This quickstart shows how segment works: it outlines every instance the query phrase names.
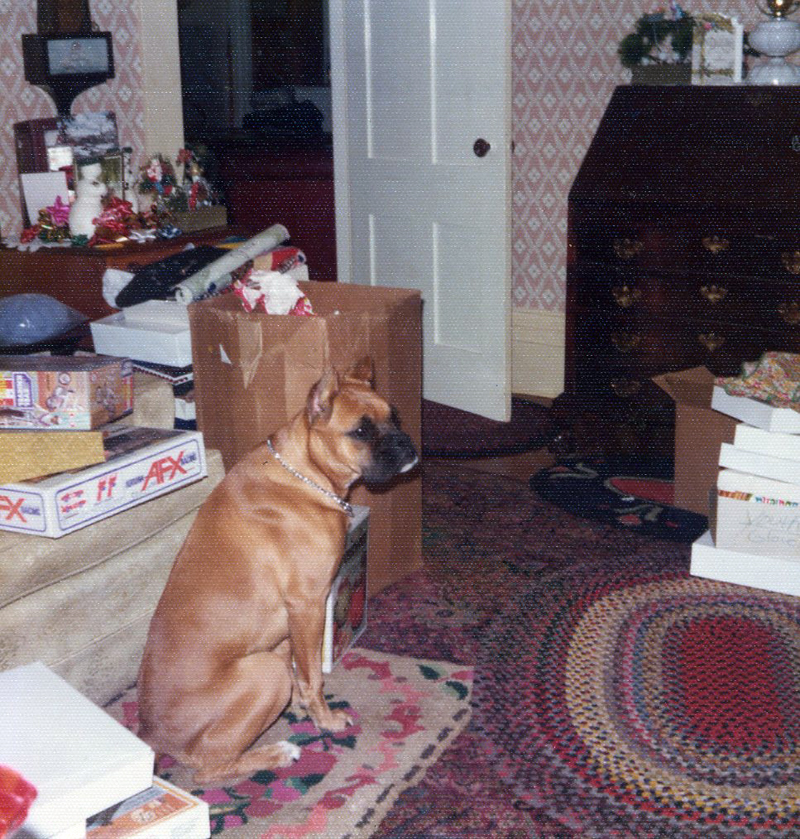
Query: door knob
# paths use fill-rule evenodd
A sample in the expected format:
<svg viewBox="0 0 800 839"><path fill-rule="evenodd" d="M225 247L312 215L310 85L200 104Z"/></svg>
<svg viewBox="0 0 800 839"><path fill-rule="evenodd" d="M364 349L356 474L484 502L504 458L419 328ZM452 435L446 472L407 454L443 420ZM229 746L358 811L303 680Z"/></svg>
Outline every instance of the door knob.
<svg viewBox="0 0 800 839"><path fill-rule="evenodd" d="M491 146L489 142L482 138L478 138L475 142L473 146L474 154L478 157L483 157L487 155L490 150Z"/></svg>

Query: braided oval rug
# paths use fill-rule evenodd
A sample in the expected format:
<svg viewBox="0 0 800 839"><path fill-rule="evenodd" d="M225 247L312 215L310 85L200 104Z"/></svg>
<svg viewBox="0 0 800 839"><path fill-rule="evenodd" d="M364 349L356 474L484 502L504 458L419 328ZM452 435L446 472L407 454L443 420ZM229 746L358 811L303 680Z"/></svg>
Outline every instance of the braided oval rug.
<svg viewBox="0 0 800 839"><path fill-rule="evenodd" d="M515 792L516 806L563 824L565 835L608 837L795 837L800 835L800 599L687 576L685 569L605 562L559 569L535 579L494 622L477 667L474 726L491 740L498 771Z"/></svg>

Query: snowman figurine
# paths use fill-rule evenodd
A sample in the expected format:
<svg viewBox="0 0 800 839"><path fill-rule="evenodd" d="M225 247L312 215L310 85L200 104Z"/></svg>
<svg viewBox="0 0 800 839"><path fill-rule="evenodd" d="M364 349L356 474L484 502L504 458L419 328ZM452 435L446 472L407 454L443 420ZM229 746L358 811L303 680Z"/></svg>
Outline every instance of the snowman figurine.
<svg viewBox="0 0 800 839"><path fill-rule="evenodd" d="M71 237L86 236L89 240L95 234L95 219L100 216L103 210L102 201L107 192L107 186L101 178L102 170L100 163L91 163L82 167L81 176L76 185L76 199L71 208L69 216L69 228Z"/></svg>

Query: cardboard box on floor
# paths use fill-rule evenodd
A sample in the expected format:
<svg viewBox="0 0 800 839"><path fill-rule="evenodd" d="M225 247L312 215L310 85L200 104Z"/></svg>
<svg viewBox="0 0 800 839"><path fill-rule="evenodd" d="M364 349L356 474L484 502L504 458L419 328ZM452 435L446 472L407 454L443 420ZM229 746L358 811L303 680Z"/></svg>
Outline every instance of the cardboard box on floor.
<svg viewBox="0 0 800 839"><path fill-rule="evenodd" d="M662 374L653 378L654 382L673 398L676 410L675 425L675 455L674 504L678 507L709 516L719 468L720 444L733 441L738 420L710 409L715 376L706 367L697 367L686 370Z"/></svg>
<svg viewBox="0 0 800 839"><path fill-rule="evenodd" d="M374 358L376 389L397 408L404 429L421 449L421 299L419 291L321 282L300 282L300 289L310 298L316 317L278 316L245 312L237 295L221 295L189 306L198 426L209 447L221 449L226 469L304 408L309 391L330 365L343 371L366 354ZM421 566L421 478L418 469L392 483L388 489L372 491L360 483L354 487L350 501L371 508L368 565L370 595Z"/></svg>

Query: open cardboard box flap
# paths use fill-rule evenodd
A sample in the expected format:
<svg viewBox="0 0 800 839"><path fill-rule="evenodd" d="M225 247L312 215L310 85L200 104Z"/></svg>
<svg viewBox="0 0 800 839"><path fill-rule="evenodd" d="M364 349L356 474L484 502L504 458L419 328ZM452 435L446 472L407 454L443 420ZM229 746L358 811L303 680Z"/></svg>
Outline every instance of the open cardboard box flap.
<svg viewBox="0 0 800 839"><path fill-rule="evenodd" d="M675 405L674 503L677 507L706 515L712 514L721 443L732 442L737 420L711 409L711 402L715 377L705 366L662 374L652 380L673 398Z"/></svg>
<svg viewBox="0 0 800 839"><path fill-rule="evenodd" d="M709 408L713 391L715 377L705 366L700 366L681 371L667 373L656 376L651 379L677 403L700 408Z"/></svg>

